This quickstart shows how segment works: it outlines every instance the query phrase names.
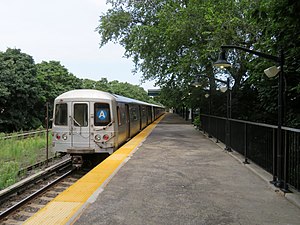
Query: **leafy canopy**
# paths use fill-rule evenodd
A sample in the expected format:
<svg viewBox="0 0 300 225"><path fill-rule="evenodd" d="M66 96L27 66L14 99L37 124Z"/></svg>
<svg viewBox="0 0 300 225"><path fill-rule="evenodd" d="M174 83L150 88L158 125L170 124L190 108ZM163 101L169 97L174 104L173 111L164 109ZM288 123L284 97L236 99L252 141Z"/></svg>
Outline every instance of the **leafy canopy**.
<svg viewBox="0 0 300 225"><path fill-rule="evenodd" d="M293 118L298 117L300 105L299 92L299 63L300 55L299 34L300 2L285 0L236 1L226 0L153 0L143 1L121 0L108 0L112 7L105 14L101 15L99 25L97 29L101 37L100 42L102 46L110 41L120 43L126 49L125 56L132 57L135 64L135 71L140 70L145 80L155 80L159 86L166 90L162 91L165 102L177 108L182 104L186 106L195 105L195 101L185 97L191 90L190 86L196 75L205 75L200 77L204 82L209 76L211 81L206 83L201 89L206 90L211 87L213 96L218 97L215 88L221 85L214 81L214 77L225 78L229 76L231 80L233 103L232 109L234 117L262 122L276 123L277 105L276 80L268 80L264 77L263 70L275 63L235 49L228 50L228 59L233 65L227 73L212 68L212 63L216 60L220 46L226 44L237 45L267 53L277 56L279 49L284 49L286 61L286 79L287 83L286 92L286 124L298 124ZM213 111L224 116L226 109L224 107ZM180 95L181 103L172 102L172 97ZM204 101L198 101L198 107ZM220 106L212 104L216 108ZM219 101L214 97L215 102Z"/></svg>

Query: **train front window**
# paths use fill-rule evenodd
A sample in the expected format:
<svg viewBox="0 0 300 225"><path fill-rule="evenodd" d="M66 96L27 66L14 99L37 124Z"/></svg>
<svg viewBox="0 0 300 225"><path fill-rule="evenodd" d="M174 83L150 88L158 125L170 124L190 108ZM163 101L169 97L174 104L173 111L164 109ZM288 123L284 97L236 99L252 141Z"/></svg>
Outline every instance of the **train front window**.
<svg viewBox="0 0 300 225"><path fill-rule="evenodd" d="M94 125L97 126L104 126L108 125L111 121L110 111L109 104L103 103L95 103L94 106Z"/></svg>
<svg viewBox="0 0 300 225"><path fill-rule="evenodd" d="M78 104L74 104L74 126L77 126L84 127L88 126L88 105L83 103L76 103Z"/></svg>
<svg viewBox="0 0 300 225"><path fill-rule="evenodd" d="M56 125L67 126L68 124L68 119L67 114L68 110L67 110L68 108L66 103L62 103L64 104L56 104L55 109L55 115L54 124Z"/></svg>

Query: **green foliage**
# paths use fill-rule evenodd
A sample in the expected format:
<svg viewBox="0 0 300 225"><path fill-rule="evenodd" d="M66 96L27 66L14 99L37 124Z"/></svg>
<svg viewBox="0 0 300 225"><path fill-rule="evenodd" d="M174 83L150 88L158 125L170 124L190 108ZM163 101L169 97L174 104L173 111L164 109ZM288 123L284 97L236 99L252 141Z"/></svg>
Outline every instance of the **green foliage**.
<svg viewBox="0 0 300 225"><path fill-rule="evenodd" d="M69 90L86 88L89 89L95 89L117 94L132 98L135 98L147 102L151 101L144 89L136 85L132 85L128 83L123 83L116 81L109 82L106 78L96 81L86 79L82 80L72 74L62 65L57 61L42 62L35 64L31 56L21 52L19 49L7 49L7 52L0 52L0 132L8 132L34 129L44 125L44 121L46 109L46 103L49 102L49 116L52 116L53 105L54 99L59 95Z"/></svg>
<svg viewBox="0 0 300 225"><path fill-rule="evenodd" d="M5 162L1 165L0 170L0 190L15 183L16 183L18 171L19 171L19 167L17 163L18 162L10 161L9 162Z"/></svg>
<svg viewBox="0 0 300 225"><path fill-rule="evenodd" d="M18 180L18 171L22 168L29 166L39 161L46 159L46 153L44 149L46 145L46 140L45 135L36 135L35 137L24 139L19 140L15 138L5 140L2 138L5 134L0 134L0 189L4 188L14 183ZM54 154L49 150L49 158ZM49 143L51 143L51 134L49 137Z"/></svg>
<svg viewBox="0 0 300 225"><path fill-rule="evenodd" d="M41 124L41 121L36 120L38 114L36 110L36 107L39 102L41 89L37 78L35 65L32 57L24 53L21 53L21 50L8 48L5 52L0 52L0 91L1 95L0 102L1 100L0 109L0 131L9 131L32 128L32 124L37 125Z"/></svg>
<svg viewBox="0 0 300 225"><path fill-rule="evenodd" d="M226 97L215 90L221 84L212 80L217 76L222 79L229 76L231 80L232 92L232 114L233 118L262 122L277 123L277 78L267 79L263 73L264 69L274 65L274 62L234 49L228 50L228 60L234 65L226 72L212 68L212 63L216 60L220 46L224 44L237 45L278 56L279 49L284 49L285 63L284 69L286 89L284 102L285 112L285 126L300 127L300 68L300 41L299 37L300 23L300 5L299 1L279 0L244 1L188 0L160 0L142 1L120 0L108 0L112 7L100 17L100 23L97 30L101 36L100 42L101 46L111 41L120 43L126 49L125 56L133 58L135 65L135 71L140 70L143 74L143 80L155 80L162 90L160 96L154 98L168 107L184 107L201 108L201 112L208 112L208 102L210 101L212 114L220 116L226 116ZM115 81L108 82L105 77L97 81L77 78L58 62L54 61L40 63L35 65L32 57L16 49L7 49L7 52L0 52L0 131L26 130L40 126L44 123L45 106L46 101L52 103L55 97L63 92L73 89L84 88L96 89L126 96L144 101L152 101L144 90L137 86ZM190 85L197 75L206 75L200 77L201 88L194 88ZM204 98L210 88L210 100ZM52 109L50 104L50 115Z"/></svg>
<svg viewBox="0 0 300 225"><path fill-rule="evenodd" d="M0 52L0 132L9 132L23 130L28 130L36 128L40 126L44 123L45 111L45 103L50 101L50 116L52 113L52 104L55 98L60 94L66 91L82 87L82 82L80 79L69 73L67 69L58 62L54 61L46 62L35 64L33 58L17 49L12 49L8 48L5 52Z"/></svg>
<svg viewBox="0 0 300 225"><path fill-rule="evenodd" d="M111 86L107 79L105 78L101 78L101 80L97 81L95 84L95 89L107 92L112 92L111 90Z"/></svg>
<svg viewBox="0 0 300 225"><path fill-rule="evenodd" d="M78 78L73 75L74 74L69 73L67 69L57 61L53 61L47 62L43 61L36 65L39 82L42 88L42 93L44 104L46 101L53 102L56 97L64 92L74 89L82 88L82 81Z"/></svg>
<svg viewBox="0 0 300 225"><path fill-rule="evenodd" d="M142 101L149 102L151 101L146 91L142 88L136 85L133 85L126 82L125 83L121 82L115 80L110 82L105 78L102 78L102 79L98 81L86 80L83 81L83 88L92 89L96 89L98 90L107 92L124 96L131 98L137 99Z"/></svg>
<svg viewBox="0 0 300 225"><path fill-rule="evenodd" d="M193 125L197 127L198 128L199 128L201 124L200 115L199 115L195 117L193 123Z"/></svg>
<svg viewBox="0 0 300 225"><path fill-rule="evenodd" d="M131 98L136 99L147 102L148 100L149 102L149 97L146 91L142 88L136 85L132 85L128 83L127 82L123 83L116 81L112 81L111 83L110 81L111 92L120 95L125 96Z"/></svg>
<svg viewBox="0 0 300 225"><path fill-rule="evenodd" d="M41 98L39 104L37 108L39 111L38 116L39 120L43 121L45 117L45 106L46 102L50 103L49 111L49 115L52 115L53 105L54 99L59 95L69 90L82 88L82 80L76 77L72 74L68 72L68 71L60 62L56 61L51 61L47 62L43 61L40 63L36 64L38 82L41 87Z"/></svg>
<svg viewBox="0 0 300 225"><path fill-rule="evenodd" d="M196 74L204 74L212 78L217 73L222 76L230 76L232 81L233 110L240 110L232 113L238 118L254 120L260 122L276 123L277 104L276 81L270 81L264 78L263 70L275 63L238 50L228 50L228 60L234 64L227 74L220 70L212 69L212 64L217 58L217 54L221 45L228 44L241 46L277 56L279 49L284 49L286 64L285 70L287 87L286 92L286 124L294 125L299 123L292 118L298 118L300 106L299 92L300 88L299 64L300 56L299 21L300 3L296 1L282 0L242 1L190 0L184 1L180 0L150 1L110 0L112 7L107 13L101 16L98 32L101 36L101 44L103 45L110 41L118 42L126 48L125 56L133 58L137 70L141 71L145 80L154 79L163 90L160 98L166 105L178 107L182 104L186 106L196 105L194 97L188 97L189 87ZM221 108L213 104L215 113L226 112L224 104ZM211 84L212 95L217 96L214 90L219 84ZM201 107L205 107L205 101L198 100ZM207 84L202 86L202 90L207 90L209 86ZM208 78L201 76L203 82ZM214 99L213 103L219 101Z"/></svg>

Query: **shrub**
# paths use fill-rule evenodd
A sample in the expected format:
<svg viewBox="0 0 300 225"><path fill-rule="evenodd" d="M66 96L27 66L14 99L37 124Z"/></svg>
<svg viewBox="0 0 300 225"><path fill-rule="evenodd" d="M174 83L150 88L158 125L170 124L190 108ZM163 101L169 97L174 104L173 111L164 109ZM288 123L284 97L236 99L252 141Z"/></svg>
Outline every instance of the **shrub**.
<svg viewBox="0 0 300 225"><path fill-rule="evenodd" d="M200 115L199 115L195 117L193 122L194 126L198 127L196 128L199 129L200 127L201 122L200 119Z"/></svg>
<svg viewBox="0 0 300 225"><path fill-rule="evenodd" d="M15 183L16 182L19 169L18 163L13 161L11 161L3 163L1 167L0 168L0 189L2 189L6 187Z"/></svg>

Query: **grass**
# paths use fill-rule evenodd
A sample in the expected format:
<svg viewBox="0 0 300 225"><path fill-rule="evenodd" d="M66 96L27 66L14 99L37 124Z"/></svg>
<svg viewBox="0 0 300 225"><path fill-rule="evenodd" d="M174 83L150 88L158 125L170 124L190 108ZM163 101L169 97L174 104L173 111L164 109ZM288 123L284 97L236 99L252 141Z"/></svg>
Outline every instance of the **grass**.
<svg viewBox="0 0 300 225"><path fill-rule="evenodd" d="M37 135L34 137L23 139L18 140L14 138L12 139L3 140L3 133L0 136L0 190L5 188L17 182L18 180L18 171L22 168L24 168L38 162L46 159L46 153L45 149L46 145L46 135ZM54 154L49 150L49 157ZM49 149L51 145L51 140L49 140ZM49 135L49 139L51 139L52 135Z"/></svg>

